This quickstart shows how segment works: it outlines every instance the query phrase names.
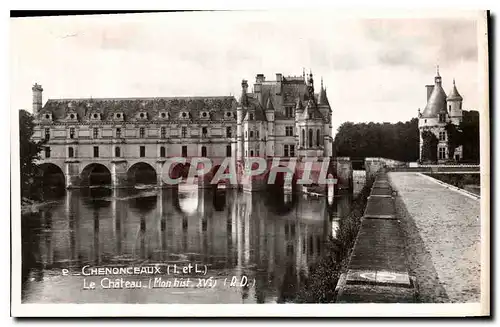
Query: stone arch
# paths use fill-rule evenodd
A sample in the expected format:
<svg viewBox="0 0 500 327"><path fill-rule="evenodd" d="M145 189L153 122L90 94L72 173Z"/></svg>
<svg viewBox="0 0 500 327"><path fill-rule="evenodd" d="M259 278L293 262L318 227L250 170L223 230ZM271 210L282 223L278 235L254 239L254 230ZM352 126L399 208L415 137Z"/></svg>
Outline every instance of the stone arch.
<svg viewBox="0 0 500 327"><path fill-rule="evenodd" d="M146 184L151 185L157 184L157 173L154 167L148 163L142 162L137 162L131 166L127 171L127 179L131 185L142 184Z"/></svg>
<svg viewBox="0 0 500 327"><path fill-rule="evenodd" d="M106 186L111 185L111 173L108 167L102 164L98 163L91 163L84 168L81 173L81 186Z"/></svg>
<svg viewBox="0 0 500 327"><path fill-rule="evenodd" d="M38 166L38 174L41 180L42 188L65 188L66 184L66 177L63 170L57 165L52 163L44 163L39 165Z"/></svg>
<svg viewBox="0 0 500 327"><path fill-rule="evenodd" d="M269 170L265 175L266 191L274 196L267 196L267 203L269 208L276 214L287 214L295 207L298 200L298 187L297 183L298 177L298 171L293 172L283 165L280 165ZM273 184L270 183L269 177L272 171L279 169L282 170L283 168L292 174L290 178L285 171L277 171L275 180Z"/></svg>

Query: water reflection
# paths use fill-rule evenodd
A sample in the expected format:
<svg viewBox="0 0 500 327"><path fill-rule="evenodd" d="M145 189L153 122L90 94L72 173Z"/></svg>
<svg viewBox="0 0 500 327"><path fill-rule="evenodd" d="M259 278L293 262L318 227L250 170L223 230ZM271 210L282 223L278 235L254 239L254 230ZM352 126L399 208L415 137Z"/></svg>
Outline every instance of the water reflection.
<svg viewBox="0 0 500 327"><path fill-rule="evenodd" d="M212 190L186 189L149 191L129 189L87 189L67 191L64 197L38 213L23 218L23 242L23 298L25 302L195 303L247 303L284 302L291 298L301 284L302 276L307 276L310 267L321 254L325 240L333 234L338 223L349 211L352 196L336 196L332 204L328 204L326 198L309 198L289 193L270 195L261 193L247 194L230 189ZM214 289L122 290L108 290L82 291L82 276L61 276L60 268L72 268L77 272L83 265L117 265L163 263L189 263L208 264L208 274L222 282L226 278L246 276L256 283L232 287L218 286Z"/></svg>

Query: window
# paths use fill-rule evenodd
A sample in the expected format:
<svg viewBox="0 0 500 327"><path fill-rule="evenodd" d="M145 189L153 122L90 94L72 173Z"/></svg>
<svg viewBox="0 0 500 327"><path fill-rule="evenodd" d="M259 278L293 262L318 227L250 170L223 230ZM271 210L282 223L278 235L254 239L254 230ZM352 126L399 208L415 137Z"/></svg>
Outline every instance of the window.
<svg viewBox="0 0 500 327"><path fill-rule="evenodd" d="M439 114L439 122L441 123L445 122L446 116L445 114Z"/></svg>
<svg viewBox="0 0 500 327"><path fill-rule="evenodd" d="M187 146L182 146L182 157L187 157Z"/></svg>
<svg viewBox="0 0 500 327"><path fill-rule="evenodd" d="M227 145L226 148L226 157L230 157L232 156L232 152L231 145Z"/></svg>
<svg viewBox="0 0 500 327"><path fill-rule="evenodd" d="M121 138L121 128L116 128L116 138Z"/></svg>
<svg viewBox="0 0 500 327"><path fill-rule="evenodd" d="M259 138L259 130L256 130L256 138Z"/></svg>
<svg viewBox="0 0 500 327"><path fill-rule="evenodd" d="M250 152L250 156L253 157L254 156L254 152L252 149Z"/></svg>
<svg viewBox="0 0 500 327"><path fill-rule="evenodd" d="M305 147L305 129L302 129L302 135L301 146L304 147Z"/></svg>
<svg viewBox="0 0 500 327"><path fill-rule="evenodd" d="M285 129L285 135L288 136L293 136L293 126L286 126Z"/></svg>
<svg viewBox="0 0 500 327"><path fill-rule="evenodd" d="M231 138L232 136L232 128L230 127L226 127L226 137Z"/></svg>
<svg viewBox="0 0 500 327"><path fill-rule="evenodd" d="M162 139L166 138L166 127L161 127L160 131L161 137Z"/></svg>
<svg viewBox="0 0 500 327"><path fill-rule="evenodd" d="M295 157L295 146L296 145L292 144L290 145L289 146L289 153L290 157Z"/></svg>
<svg viewBox="0 0 500 327"><path fill-rule="evenodd" d="M75 135L75 129L76 128L72 127L69 129L69 133L70 139L73 139Z"/></svg>
<svg viewBox="0 0 500 327"><path fill-rule="evenodd" d="M50 147L45 147L45 158L50 158L51 152L51 151Z"/></svg>
<svg viewBox="0 0 500 327"><path fill-rule="evenodd" d="M245 131L245 138L248 138L248 131Z"/></svg>
<svg viewBox="0 0 500 327"><path fill-rule="evenodd" d="M166 157L166 151L164 146L161 146L160 149L160 157Z"/></svg>
<svg viewBox="0 0 500 327"><path fill-rule="evenodd" d="M202 137L206 137L208 132L208 131L207 127L202 127Z"/></svg>
<svg viewBox="0 0 500 327"><path fill-rule="evenodd" d="M449 105L449 109L451 112L451 105Z"/></svg>
<svg viewBox="0 0 500 327"><path fill-rule="evenodd" d="M316 146L319 147L320 145L320 131L321 130L317 129L316 136Z"/></svg>
<svg viewBox="0 0 500 327"><path fill-rule="evenodd" d="M202 157L206 157L207 155L207 150L205 146L202 146L201 149L201 155Z"/></svg>
<svg viewBox="0 0 500 327"><path fill-rule="evenodd" d="M68 156L69 158L73 158L74 156L74 151L73 147L69 147L68 150Z"/></svg>
<svg viewBox="0 0 500 327"><path fill-rule="evenodd" d="M253 120L254 118L254 117L253 113L250 113L249 116L249 120Z"/></svg>
<svg viewBox="0 0 500 327"><path fill-rule="evenodd" d="M286 144L282 147L284 147L284 157L289 157L289 146L290 145Z"/></svg>
<svg viewBox="0 0 500 327"><path fill-rule="evenodd" d="M145 129L144 127L140 127L139 132L139 136L140 138L144 138L145 136Z"/></svg>
<svg viewBox="0 0 500 327"><path fill-rule="evenodd" d="M446 139L446 133L445 131L441 131L440 133L439 131L439 141L445 141Z"/></svg>
<svg viewBox="0 0 500 327"><path fill-rule="evenodd" d="M115 157L120 157L121 155L121 151L120 147L115 147Z"/></svg>
<svg viewBox="0 0 500 327"><path fill-rule="evenodd" d="M50 128L45 128L45 140L48 140L46 141L50 140Z"/></svg>
<svg viewBox="0 0 500 327"><path fill-rule="evenodd" d="M250 138L253 138L254 136L254 131L250 131Z"/></svg>
<svg viewBox="0 0 500 327"><path fill-rule="evenodd" d="M285 116L288 117L294 117L294 114L293 107L285 107Z"/></svg>
<svg viewBox="0 0 500 327"><path fill-rule="evenodd" d="M145 157L145 146L140 146L140 157Z"/></svg>
<svg viewBox="0 0 500 327"><path fill-rule="evenodd" d="M181 132L182 137L185 138L186 138L187 134L187 127L182 127Z"/></svg>
<svg viewBox="0 0 500 327"><path fill-rule="evenodd" d="M93 149L93 155L95 158L99 157L99 148L98 146L94 146Z"/></svg>
<svg viewBox="0 0 500 327"><path fill-rule="evenodd" d="M309 129L308 138L308 143L309 147L312 147L313 145L313 130L311 129Z"/></svg>
<svg viewBox="0 0 500 327"><path fill-rule="evenodd" d="M256 149L256 156L260 156L260 150L258 146Z"/></svg>
<svg viewBox="0 0 500 327"><path fill-rule="evenodd" d="M99 129L97 128L93 128L93 138L98 138L99 134Z"/></svg>
<svg viewBox="0 0 500 327"><path fill-rule="evenodd" d="M438 151L438 159L446 159L446 148L442 147L440 147Z"/></svg>

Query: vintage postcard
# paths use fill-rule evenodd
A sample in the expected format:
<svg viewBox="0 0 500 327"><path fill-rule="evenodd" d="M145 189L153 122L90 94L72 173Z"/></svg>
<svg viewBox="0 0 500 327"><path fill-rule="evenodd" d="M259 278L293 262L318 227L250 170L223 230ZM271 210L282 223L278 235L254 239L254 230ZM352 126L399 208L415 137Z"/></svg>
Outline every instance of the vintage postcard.
<svg viewBox="0 0 500 327"><path fill-rule="evenodd" d="M12 315L17 317L108 316L478 316L490 315L489 236L490 217L488 15L486 11L428 10L366 12L319 10L167 12L163 13L13 17L10 21L10 93L12 117L12 266Z"/></svg>

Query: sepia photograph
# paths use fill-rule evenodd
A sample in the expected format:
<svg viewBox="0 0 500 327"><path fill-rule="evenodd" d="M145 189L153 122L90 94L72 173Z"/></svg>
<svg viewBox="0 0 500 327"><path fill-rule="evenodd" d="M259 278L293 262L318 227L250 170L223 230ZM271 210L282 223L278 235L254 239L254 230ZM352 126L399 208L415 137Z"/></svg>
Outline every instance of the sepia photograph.
<svg viewBox="0 0 500 327"><path fill-rule="evenodd" d="M488 316L490 312L490 120L487 11L441 10L334 11L316 10L211 11L45 15L10 18L9 70L11 125L11 315L16 317L61 316L409 316ZM204 310L202 304L217 305Z"/></svg>

